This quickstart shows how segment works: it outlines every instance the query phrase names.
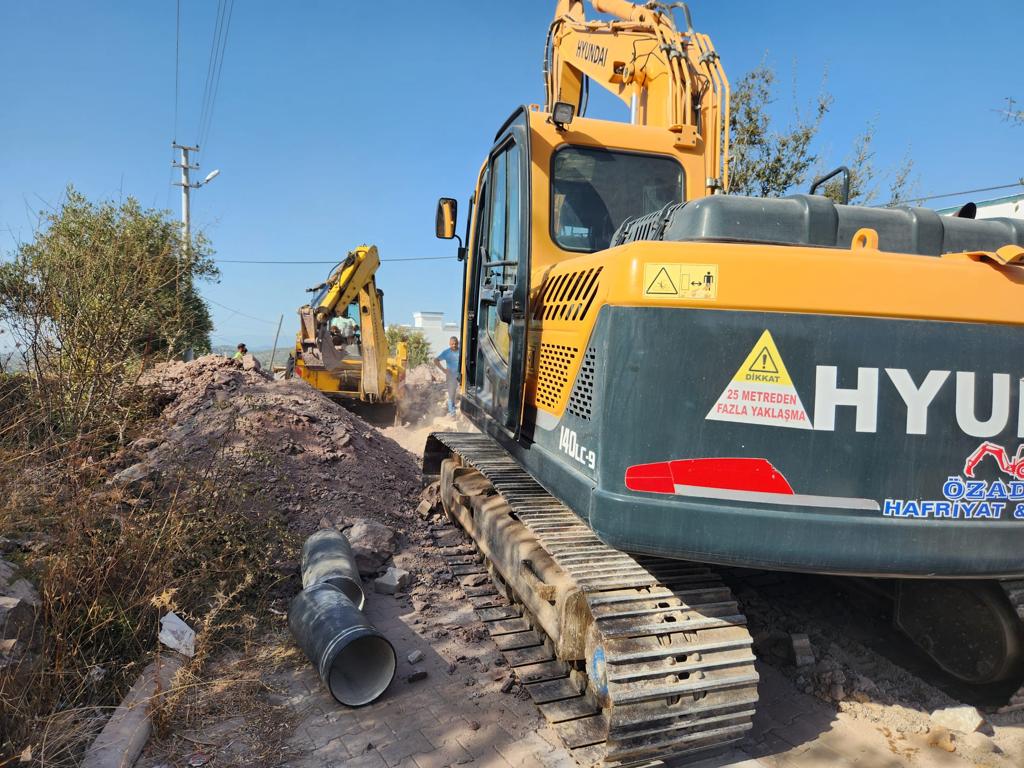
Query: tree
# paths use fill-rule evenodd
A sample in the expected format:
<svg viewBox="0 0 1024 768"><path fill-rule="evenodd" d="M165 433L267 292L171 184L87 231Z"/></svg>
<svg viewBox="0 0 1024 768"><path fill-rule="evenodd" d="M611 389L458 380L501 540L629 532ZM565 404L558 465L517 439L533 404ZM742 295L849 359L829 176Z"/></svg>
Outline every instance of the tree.
<svg viewBox="0 0 1024 768"><path fill-rule="evenodd" d="M742 77L732 91L730 106L730 193L766 197L778 197L805 180L808 171L819 158L811 150L811 144L831 106L832 98L823 88L812 107L813 119L804 120L797 109L795 123L781 132L774 130L768 108L774 101L772 93L776 77L772 69L763 64Z"/></svg>
<svg viewBox="0 0 1024 768"><path fill-rule="evenodd" d="M793 121L783 129L774 127L770 109L774 101L775 72L764 63L742 77L733 90L730 105L730 193L767 197L779 197L810 183L813 175L824 171L821 154L816 148L815 141L834 100L823 86L807 110L796 109ZM879 174L874 167L874 148L875 125L872 121L855 140L852 152L845 163L850 169L850 203L869 204L877 198L879 185L889 176L889 205L894 205L907 198L913 185L912 174L913 164L909 154L891 174ZM841 199L842 180L834 179L823 187L823 193L837 202Z"/></svg>
<svg viewBox="0 0 1024 768"><path fill-rule="evenodd" d="M210 314L194 284L217 275L207 242L200 236L188 249L182 247L179 225L160 210L143 210L132 197L122 203L92 203L70 186L61 209L44 215L34 240L19 247L11 260L0 266L0 319L11 331L44 413L47 427L65 436L95 429L114 429L125 420L132 401L125 388L132 383L147 359L166 358L190 346L200 351L209 350Z"/></svg>
<svg viewBox="0 0 1024 768"><path fill-rule="evenodd" d="M386 329L386 337L391 356L397 355L397 343L402 342L407 343L409 356L408 367L412 368L430 361L432 356L429 342L422 331L398 325L389 325Z"/></svg>

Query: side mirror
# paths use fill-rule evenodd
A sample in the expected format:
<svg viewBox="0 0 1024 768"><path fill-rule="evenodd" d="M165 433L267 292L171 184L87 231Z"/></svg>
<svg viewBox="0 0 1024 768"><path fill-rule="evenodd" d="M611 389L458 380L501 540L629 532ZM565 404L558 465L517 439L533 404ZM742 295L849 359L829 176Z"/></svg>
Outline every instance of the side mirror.
<svg viewBox="0 0 1024 768"><path fill-rule="evenodd" d="M452 198L443 198L439 199L437 207L435 225L436 237L440 239L453 239L456 235L457 207L457 201Z"/></svg>

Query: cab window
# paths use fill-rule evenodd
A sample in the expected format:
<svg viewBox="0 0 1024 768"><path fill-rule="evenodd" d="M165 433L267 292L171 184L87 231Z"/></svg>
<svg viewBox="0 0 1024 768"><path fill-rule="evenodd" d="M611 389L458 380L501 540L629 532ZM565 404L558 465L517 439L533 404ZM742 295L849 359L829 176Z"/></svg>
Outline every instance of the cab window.
<svg viewBox="0 0 1024 768"><path fill-rule="evenodd" d="M671 157L570 146L557 150L552 161L551 218L552 238L564 250L591 252L607 248L615 231L625 220L656 211L670 203L682 202L684 198L684 173L681 164Z"/></svg>
<svg viewBox="0 0 1024 768"><path fill-rule="evenodd" d="M493 291L495 295L514 286L521 249L520 238L520 151L517 144L511 142L493 158L489 174L490 198L487 210L487 224L486 247L481 272L481 288L485 291ZM484 315L481 322L499 355L507 362L509 347L509 327L498 319L496 303L486 303L482 308Z"/></svg>

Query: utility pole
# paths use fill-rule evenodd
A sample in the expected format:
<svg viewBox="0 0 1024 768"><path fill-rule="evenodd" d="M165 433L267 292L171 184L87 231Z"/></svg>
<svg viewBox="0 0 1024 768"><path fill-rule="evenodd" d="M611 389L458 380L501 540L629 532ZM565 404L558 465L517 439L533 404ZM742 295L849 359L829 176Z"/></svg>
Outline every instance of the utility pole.
<svg viewBox="0 0 1024 768"><path fill-rule="evenodd" d="M190 229L190 190L199 188L208 183L220 173L218 168L210 173L201 181L194 183L190 183L189 170L199 170L199 164L189 164L189 152L199 152L199 147L183 145L173 142L172 147L181 151L180 162L176 162L172 165L181 169L181 181L175 184L182 187L182 212L181 216L183 241L186 249L191 248Z"/></svg>
<svg viewBox="0 0 1024 768"><path fill-rule="evenodd" d="M172 165L181 169L181 180L177 185L182 187L182 210L181 214L182 230L182 248L178 263L179 267L176 280L181 281L181 273L182 257L186 258L191 250L190 203L190 190L202 187L219 174L219 170L214 170L200 182L192 183L189 176L190 170L199 170L199 164L189 164L189 152L199 152L199 146L180 145L175 140L171 146L180 151L180 161ZM193 358L193 352L190 346L182 352L182 359L188 361ZM179 284L176 289L178 296L178 311L180 319L180 298L181 288Z"/></svg>
<svg viewBox="0 0 1024 768"><path fill-rule="evenodd" d="M190 232L190 191L192 187L189 178L189 171L200 167L197 165L189 165L189 152L199 152L199 146L180 145L174 141L171 146L181 151L180 161L173 165L181 169L181 180L177 185L182 187L182 210L181 217L184 248L187 249L191 247Z"/></svg>

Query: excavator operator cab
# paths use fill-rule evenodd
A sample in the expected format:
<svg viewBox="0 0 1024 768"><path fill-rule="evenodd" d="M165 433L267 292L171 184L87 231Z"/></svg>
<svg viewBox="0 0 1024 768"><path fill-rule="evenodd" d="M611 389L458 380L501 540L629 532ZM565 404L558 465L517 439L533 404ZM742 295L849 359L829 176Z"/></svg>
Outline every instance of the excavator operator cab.
<svg viewBox="0 0 1024 768"><path fill-rule="evenodd" d="M331 318L329 327L332 342L335 348L346 358L361 358L361 342L360 305L358 300L354 301L340 313Z"/></svg>

